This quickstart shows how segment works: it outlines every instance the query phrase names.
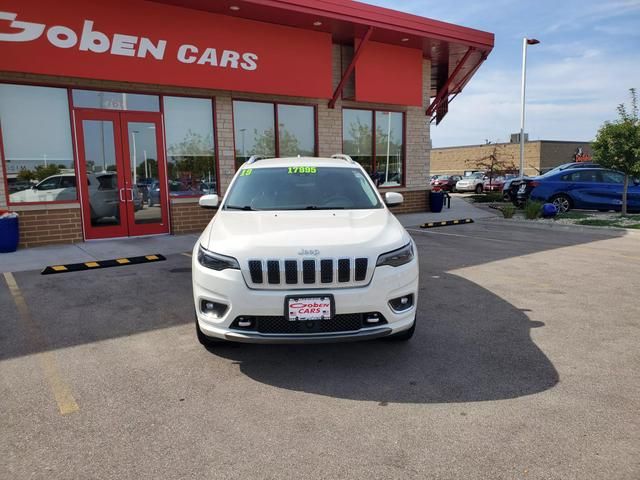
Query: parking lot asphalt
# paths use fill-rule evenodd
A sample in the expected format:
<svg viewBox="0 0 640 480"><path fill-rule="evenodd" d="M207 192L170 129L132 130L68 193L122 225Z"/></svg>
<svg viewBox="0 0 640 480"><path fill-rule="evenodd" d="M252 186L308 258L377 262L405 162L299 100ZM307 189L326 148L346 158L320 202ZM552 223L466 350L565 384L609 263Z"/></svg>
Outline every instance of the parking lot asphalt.
<svg viewBox="0 0 640 480"><path fill-rule="evenodd" d="M0 479L318 478L639 479L640 475L640 309L636 296L640 283L640 236L629 233L547 231L483 222L434 230L410 229L419 248L421 273L417 335L408 343L377 341L350 344L291 346L226 345L210 351L201 347L194 336L189 256L169 254L164 262L46 276L34 271L0 275Z"/></svg>

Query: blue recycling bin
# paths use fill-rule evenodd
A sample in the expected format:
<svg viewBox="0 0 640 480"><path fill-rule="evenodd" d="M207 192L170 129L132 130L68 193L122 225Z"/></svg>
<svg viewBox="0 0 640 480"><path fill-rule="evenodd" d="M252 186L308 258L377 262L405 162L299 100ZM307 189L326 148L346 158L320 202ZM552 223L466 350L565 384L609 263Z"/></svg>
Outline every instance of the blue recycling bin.
<svg viewBox="0 0 640 480"><path fill-rule="evenodd" d="M445 193L442 191L435 192L431 190L429 194L430 208L431 212L438 213L442 211L444 203L444 197Z"/></svg>
<svg viewBox="0 0 640 480"><path fill-rule="evenodd" d="M18 216L13 217L0 218L0 253L13 252L17 250L19 241L19 227Z"/></svg>

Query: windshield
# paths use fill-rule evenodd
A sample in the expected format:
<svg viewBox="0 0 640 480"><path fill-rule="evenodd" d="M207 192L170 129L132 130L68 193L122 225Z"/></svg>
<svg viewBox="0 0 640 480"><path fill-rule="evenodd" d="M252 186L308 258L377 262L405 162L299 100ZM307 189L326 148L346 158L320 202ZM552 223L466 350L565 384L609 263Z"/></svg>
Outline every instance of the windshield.
<svg viewBox="0 0 640 480"><path fill-rule="evenodd" d="M244 168L233 184L223 209L248 210L296 210L335 209L366 209L383 208L375 191L360 170L356 168L296 166L292 167L262 168L255 169Z"/></svg>

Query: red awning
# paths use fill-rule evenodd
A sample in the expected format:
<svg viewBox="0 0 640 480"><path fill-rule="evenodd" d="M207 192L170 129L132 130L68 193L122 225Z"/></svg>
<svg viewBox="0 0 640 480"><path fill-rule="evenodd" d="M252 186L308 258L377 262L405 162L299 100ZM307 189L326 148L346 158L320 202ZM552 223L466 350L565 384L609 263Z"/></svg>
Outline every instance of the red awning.
<svg viewBox="0 0 640 480"><path fill-rule="evenodd" d="M370 41L412 48L421 49L424 57L431 60L431 97L435 97L430 113L444 111L450 95L458 94L493 48L494 34L482 31L354 1L340 0L153 0L163 3L260 21L331 33L334 42L343 44L354 45L356 39L362 39L369 28L373 26Z"/></svg>

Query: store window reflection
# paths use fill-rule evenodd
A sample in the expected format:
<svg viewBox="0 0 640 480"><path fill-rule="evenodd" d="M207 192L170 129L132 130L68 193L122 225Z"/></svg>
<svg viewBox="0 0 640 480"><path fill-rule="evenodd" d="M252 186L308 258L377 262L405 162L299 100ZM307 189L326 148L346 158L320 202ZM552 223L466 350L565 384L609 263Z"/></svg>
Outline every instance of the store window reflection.
<svg viewBox="0 0 640 480"><path fill-rule="evenodd" d="M343 109L343 152L348 155L356 161L371 175L373 174L372 150L373 112L364 110Z"/></svg>
<svg viewBox="0 0 640 480"><path fill-rule="evenodd" d="M271 157L315 156L316 148L316 139L315 110L313 106L242 101L233 101L236 168L240 166L253 155Z"/></svg>
<svg viewBox="0 0 640 480"><path fill-rule="evenodd" d="M403 131L403 114L399 112L386 112L376 111L375 116L376 132L375 130L376 152L375 159L376 171L375 175L378 180L380 186L399 186L402 182Z"/></svg>
<svg viewBox="0 0 640 480"><path fill-rule="evenodd" d="M279 157L314 156L315 152L315 130L314 126L315 120L314 108L310 106L291 105L277 104L278 132L278 139Z"/></svg>
<svg viewBox="0 0 640 480"><path fill-rule="evenodd" d="M4 165L7 179L9 199L10 203L44 202L57 201L73 201L77 199L76 182L72 146L67 90L58 88L41 87L5 84L0 84L0 123L2 127L2 138L4 150Z"/></svg>
<svg viewBox="0 0 640 480"><path fill-rule="evenodd" d="M168 188L170 197L194 196L217 192L217 177L215 165L215 150L212 103L211 99L163 96L164 107L167 153ZM158 180L156 177L148 180L149 185Z"/></svg>
<svg viewBox="0 0 640 480"><path fill-rule="evenodd" d="M402 184L402 178L404 158L404 118L401 112L374 111L350 109L343 109L343 151L363 166L378 186L385 187L398 186Z"/></svg>
<svg viewBox="0 0 640 480"><path fill-rule="evenodd" d="M276 157L274 123L275 125L274 109L274 105L270 103L239 101L233 101L234 128L236 156L236 166L238 167L253 155L259 155L269 157Z"/></svg>

